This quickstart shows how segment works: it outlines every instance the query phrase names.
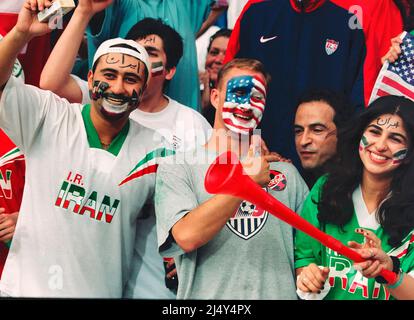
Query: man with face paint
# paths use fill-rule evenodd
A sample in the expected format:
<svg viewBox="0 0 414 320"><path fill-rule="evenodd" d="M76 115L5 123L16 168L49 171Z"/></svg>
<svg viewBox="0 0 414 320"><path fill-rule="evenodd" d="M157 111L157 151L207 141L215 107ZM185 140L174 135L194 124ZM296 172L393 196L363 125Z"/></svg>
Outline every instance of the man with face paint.
<svg viewBox="0 0 414 320"><path fill-rule="evenodd" d="M210 19L220 12L224 11L227 6L212 0L185 1L181 0L117 0L103 11L96 14L90 22L87 30L89 58L93 55L97 47L102 41L119 36L124 37L133 25L144 18L151 17L156 19L160 19L173 28L181 35L185 43L182 60L178 65L176 74L166 89L168 95L179 102L196 110L200 107L199 83L198 82L195 38L196 34L202 27L206 27L214 21Z"/></svg>
<svg viewBox="0 0 414 320"><path fill-rule="evenodd" d="M168 82L174 77L177 65L183 54L183 42L179 34L172 28L160 20L145 18L134 25L129 31L126 38L133 40L144 46L149 55L149 60L151 64L151 76L138 108L130 113L131 119L147 127L155 130L163 137L163 141L167 147L182 151L191 149L206 142L211 127L203 117L196 111L181 104L163 93ZM41 88L50 90L72 102L90 103L90 99L88 86L86 82L70 74L87 24L96 11L100 10L111 1L105 3L89 0L80 0L71 19L53 50L41 75ZM138 220L136 242L130 278L124 292L124 296L128 298L149 299L172 299L176 297L174 291L167 288L165 282L165 272L162 259L158 252L155 225L155 215L151 206L147 206L145 214ZM96 99L105 87L101 87L105 82L96 85L92 92L92 99ZM172 269L168 274L167 278L176 281L177 277Z"/></svg>
<svg viewBox="0 0 414 320"><path fill-rule="evenodd" d="M154 131L129 120L129 115L138 105L149 78L149 60L145 49L134 41L115 39L103 43L96 52L93 68L88 75L88 82L93 98L91 105L72 104L50 92L21 84L10 76L14 60L20 51L31 38L48 32L48 24L37 21L38 6L27 0L21 10L17 24L0 44L0 126L26 156L26 181L20 215L0 285L1 295L20 297L120 298L128 278L134 247L137 219L145 203L151 199L154 191L157 161L171 152L163 148L155 149L153 139L159 139Z"/></svg>
<svg viewBox="0 0 414 320"><path fill-rule="evenodd" d="M393 0L250 0L244 8L232 33L226 53L225 63L234 58L253 58L262 61L272 77L272 82L268 91L268 106L261 127L264 139L271 150L275 150L299 165L299 161L295 148L293 133L293 124L298 98L307 91L318 88L326 88L345 95L350 102L351 112L360 111L367 104L378 73L381 68L381 57L388 49L388 40L402 31L402 17Z"/></svg>
<svg viewBox="0 0 414 320"><path fill-rule="evenodd" d="M257 144L261 142L253 133L260 121L265 107L267 86L270 79L259 61L251 59L235 59L220 70L217 88L213 89L211 95L211 102L217 108L213 133L206 145L193 151L176 155L173 162L160 164L157 174L155 201L159 250L163 256L175 256L179 280L177 299L296 299L293 271L291 267L293 260L293 249L292 228L251 203L226 195L209 195L204 188L204 177L209 166L219 154L232 149L241 159L246 173L271 194L295 211L299 211L309 189L292 164L283 162L273 162L280 158L272 154L256 154Z"/></svg>
<svg viewBox="0 0 414 320"><path fill-rule="evenodd" d="M175 77L177 65L183 54L183 41L180 35L172 28L160 20L149 18L145 18L134 25L129 31L125 38L133 40L144 46L149 54L152 74L138 109L134 110L129 117L143 125L153 129L160 133L168 144L174 149L183 151L191 149L196 145L203 144L207 139L211 127L202 115L194 110L179 103L164 93L166 86ZM51 91L73 102L86 104L90 102L89 88L87 83L75 76L70 74L76 59L76 54L81 43L88 22L94 14L101 11L110 4L111 0L100 1L92 0L80 0L79 4L75 10L71 19L53 50L46 64L41 76L40 87Z"/></svg>
<svg viewBox="0 0 414 320"><path fill-rule="evenodd" d="M88 84L90 89L93 107L91 115L94 115L100 119L125 125L128 120L130 113L137 108L140 101L149 78L149 72L150 68L148 60L148 55L144 48L133 41L118 38L109 40L102 44L97 51L94 58L92 68L88 74ZM101 142L105 149L110 146L111 141L105 142L100 138Z"/></svg>
<svg viewBox="0 0 414 320"><path fill-rule="evenodd" d="M303 169L302 174L310 189L318 178L325 173L332 158L336 153L337 134L352 116L349 106L343 96L332 91L326 90L313 90L300 97L296 111L294 125L294 132L296 149Z"/></svg>

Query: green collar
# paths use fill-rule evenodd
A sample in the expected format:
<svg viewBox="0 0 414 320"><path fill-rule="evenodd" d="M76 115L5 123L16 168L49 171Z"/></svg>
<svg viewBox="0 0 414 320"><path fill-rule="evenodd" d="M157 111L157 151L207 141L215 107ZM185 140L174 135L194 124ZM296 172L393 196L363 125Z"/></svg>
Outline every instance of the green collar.
<svg viewBox="0 0 414 320"><path fill-rule="evenodd" d="M105 149L102 146L102 145L97 132L94 126L90 116L91 105L87 103L84 107L82 111L82 116L84 123L86 131L88 141L91 148ZM126 124L111 143L108 149L106 150L116 156L117 156L127 136L129 129L130 124L129 121Z"/></svg>

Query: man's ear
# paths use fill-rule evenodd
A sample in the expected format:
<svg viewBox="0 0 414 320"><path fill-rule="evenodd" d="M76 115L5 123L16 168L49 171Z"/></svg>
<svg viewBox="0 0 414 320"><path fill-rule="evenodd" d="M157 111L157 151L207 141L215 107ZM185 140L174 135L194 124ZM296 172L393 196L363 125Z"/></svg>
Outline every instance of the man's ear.
<svg viewBox="0 0 414 320"><path fill-rule="evenodd" d="M176 72L176 67L173 67L169 69L166 69L166 73L165 78L167 80L171 80L174 76Z"/></svg>
<svg viewBox="0 0 414 320"><path fill-rule="evenodd" d="M219 107L219 90L216 88L212 88L210 94L210 101L213 106L217 111Z"/></svg>
<svg viewBox="0 0 414 320"><path fill-rule="evenodd" d="M92 70L89 70L87 77L88 81L88 87L89 91L92 91L93 89L93 74Z"/></svg>

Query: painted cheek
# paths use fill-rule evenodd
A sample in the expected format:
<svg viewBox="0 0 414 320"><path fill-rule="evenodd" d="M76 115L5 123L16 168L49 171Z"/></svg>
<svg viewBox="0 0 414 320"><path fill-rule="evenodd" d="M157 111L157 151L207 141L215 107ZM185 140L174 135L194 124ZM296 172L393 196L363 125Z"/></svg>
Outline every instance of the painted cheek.
<svg viewBox="0 0 414 320"><path fill-rule="evenodd" d="M363 135L361 138L359 146L359 150L361 151L367 148L370 144L370 143L366 137L366 136Z"/></svg>
<svg viewBox="0 0 414 320"><path fill-rule="evenodd" d="M106 82L102 81L94 81L93 84L93 89L90 95L91 95L91 99L96 101L97 100L103 97L104 92L108 89L110 85Z"/></svg>
<svg viewBox="0 0 414 320"><path fill-rule="evenodd" d="M394 153L392 159L392 164L395 165L400 164L406 157L408 153L408 149L404 148L403 148Z"/></svg>
<svg viewBox="0 0 414 320"><path fill-rule="evenodd" d="M255 98L255 96L257 97L257 92L254 91L257 91L253 89L250 98L249 103L251 107L253 113L256 118L260 121L263 115L265 106L265 101L264 97L258 98Z"/></svg>
<svg viewBox="0 0 414 320"><path fill-rule="evenodd" d="M151 75L153 76L157 76L161 75L164 69L164 65L163 65L162 61L160 61L152 63L151 68Z"/></svg>

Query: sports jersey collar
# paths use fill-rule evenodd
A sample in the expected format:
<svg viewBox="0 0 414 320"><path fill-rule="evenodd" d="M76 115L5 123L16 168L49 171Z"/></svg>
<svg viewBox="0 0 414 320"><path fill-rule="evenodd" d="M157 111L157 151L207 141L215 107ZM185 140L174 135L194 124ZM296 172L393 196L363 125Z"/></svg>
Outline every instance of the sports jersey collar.
<svg viewBox="0 0 414 320"><path fill-rule="evenodd" d="M326 0L311 0L305 1L307 0L302 0L302 3L304 2L303 8L306 13L312 12L320 7L324 4ZM298 0L290 0L291 5L293 9L297 12L302 12L302 4L300 3L298 3Z"/></svg>
<svg viewBox="0 0 414 320"><path fill-rule="evenodd" d="M359 185L352 194L352 198L355 212L358 223L361 228L367 228L376 231L380 225L376 217L376 212L378 208L373 211L374 212L369 213L365 202L363 198L362 192L361 185Z"/></svg>
<svg viewBox="0 0 414 320"><path fill-rule="evenodd" d="M90 147L93 148L103 149L102 145L97 132L92 122L90 115L90 111L91 107L89 103L83 107L82 116L84 123L87 135L87 137ZM129 121L126 124L111 143L108 149L106 150L116 156L117 156L127 136L129 129L130 124Z"/></svg>

